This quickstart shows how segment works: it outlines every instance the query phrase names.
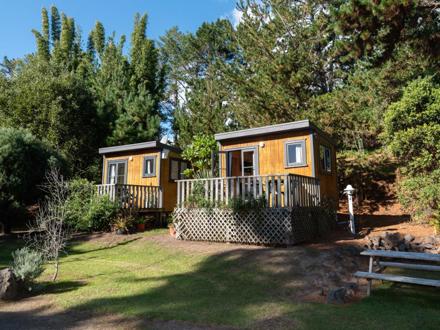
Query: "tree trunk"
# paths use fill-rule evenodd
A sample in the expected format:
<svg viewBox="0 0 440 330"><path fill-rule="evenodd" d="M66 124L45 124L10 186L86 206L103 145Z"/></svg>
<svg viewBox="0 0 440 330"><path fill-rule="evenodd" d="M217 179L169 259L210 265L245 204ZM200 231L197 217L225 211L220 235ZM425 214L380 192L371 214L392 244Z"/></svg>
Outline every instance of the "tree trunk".
<svg viewBox="0 0 440 330"><path fill-rule="evenodd" d="M52 281L56 281L58 275L59 267L59 262L57 259L55 262L55 271L52 277Z"/></svg>

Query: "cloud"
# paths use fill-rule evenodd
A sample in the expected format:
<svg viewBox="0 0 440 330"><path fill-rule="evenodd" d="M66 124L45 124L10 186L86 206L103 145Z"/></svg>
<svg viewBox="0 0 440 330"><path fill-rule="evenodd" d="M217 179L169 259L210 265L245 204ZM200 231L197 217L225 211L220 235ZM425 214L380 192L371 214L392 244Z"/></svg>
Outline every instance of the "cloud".
<svg viewBox="0 0 440 330"><path fill-rule="evenodd" d="M239 10L236 8L234 8L231 14L232 22L233 26L236 27L240 24L241 20L242 20L243 12Z"/></svg>

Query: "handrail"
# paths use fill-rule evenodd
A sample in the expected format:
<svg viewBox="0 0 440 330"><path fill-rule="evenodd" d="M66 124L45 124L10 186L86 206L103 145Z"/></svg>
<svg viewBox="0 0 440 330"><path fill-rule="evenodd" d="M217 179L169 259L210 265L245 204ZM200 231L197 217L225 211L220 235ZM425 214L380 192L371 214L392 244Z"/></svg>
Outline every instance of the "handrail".
<svg viewBox="0 0 440 330"><path fill-rule="evenodd" d="M96 186L98 195L108 195L112 201L117 202L122 208L139 209L158 209L163 208L163 192L161 186L133 185L135 184L101 184Z"/></svg>
<svg viewBox="0 0 440 330"><path fill-rule="evenodd" d="M264 199L267 207L275 207L316 206L320 205L320 184L319 179L305 176L290 174L275 174L271 175L262 175L212 178L177 180L177 207L187 207L191 202L191 198L195 193L196 183L200 183L196 193L203 195L201 197L215 205L225 204L228 205L231 199L238 198L243 200L258 199Z"/></svg>

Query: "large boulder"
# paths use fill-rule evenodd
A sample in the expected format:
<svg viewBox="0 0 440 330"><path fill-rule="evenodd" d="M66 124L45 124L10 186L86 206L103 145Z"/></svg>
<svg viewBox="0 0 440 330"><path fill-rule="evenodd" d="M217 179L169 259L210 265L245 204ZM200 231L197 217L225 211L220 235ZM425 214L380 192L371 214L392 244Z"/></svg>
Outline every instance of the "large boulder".
<svg viewBox="0 0 440 330"><path fill-rule="evenodd" d="M12 269L8 268L0 270L0 300L12 300L16 298L18 294L18 285L15 277L12 271Z"/></svg>

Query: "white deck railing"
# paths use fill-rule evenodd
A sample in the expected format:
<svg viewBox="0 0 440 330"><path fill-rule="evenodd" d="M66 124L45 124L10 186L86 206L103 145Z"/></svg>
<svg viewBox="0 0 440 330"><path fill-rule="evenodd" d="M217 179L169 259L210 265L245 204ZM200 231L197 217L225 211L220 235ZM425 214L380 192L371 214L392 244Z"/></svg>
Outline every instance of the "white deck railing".
<svg viewBox="0 0 440 330"><path fill-rule="evenodd" d="M101 184L97 186L97 191L99 195L109 195L111 200L119 203L122 208L141 209L159 209L163 207L163 197L162 190L160 186L133 185L129 184Z"/></svg>
<svg viewBox="0 0 440 330"><path fill-rule="evenodd" d="M177 207L187 207L191 202L191 197L194 193L195 187L198 194L204 194L204 199L211 202L214 205L228 205L232 199L250 200L252 199L263 199L267 207L291 207L300 206L307 207L320 205L320 186L319 179L304 176L289 174L281 175L266 175L212 178L202 179L186 179L177 181Z"/></svg>

